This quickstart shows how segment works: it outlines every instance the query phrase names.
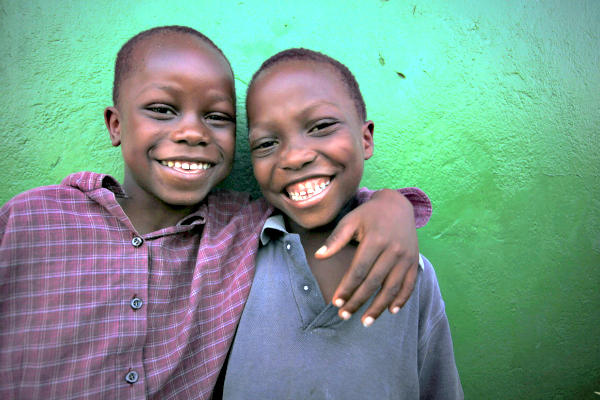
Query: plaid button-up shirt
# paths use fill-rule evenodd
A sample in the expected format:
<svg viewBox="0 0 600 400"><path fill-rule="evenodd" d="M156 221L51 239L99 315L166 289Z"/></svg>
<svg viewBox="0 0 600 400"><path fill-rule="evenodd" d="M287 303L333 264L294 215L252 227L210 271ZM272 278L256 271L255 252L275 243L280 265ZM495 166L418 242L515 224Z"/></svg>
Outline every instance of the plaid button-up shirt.
<svg viewBox="0 0 600 400"><path fill-rule="evenodd" d="M250 288L260 230L272 210L263 200L251 201L247 195L226 191L211 193L197 211L181 220L177 225L144 235L139 235L115 199L124 192L111 176L82 172L67 177L60 185L37 188L21 194L7 203L0 212L0 399L73 399L77 398L128 399L209 399L229 348ZM431 212L429 199L417 189L403 189L414 206L418 225L424 225Z"/></svg>

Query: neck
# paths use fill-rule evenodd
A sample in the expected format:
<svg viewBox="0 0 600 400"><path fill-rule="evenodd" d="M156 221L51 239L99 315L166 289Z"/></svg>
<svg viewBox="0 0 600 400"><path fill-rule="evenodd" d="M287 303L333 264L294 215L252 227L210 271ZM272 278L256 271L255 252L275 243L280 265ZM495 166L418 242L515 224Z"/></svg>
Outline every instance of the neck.
<svg viewBox="0 0 600 400"><path fill-rule="evenodd" d="M146 202L151 204L143 204L130 197L116 199L139 234L145 234L169 227L174 225L183 218L197 209L197 205L192 207L176 206L168 205L159 201L155 202Z"/></svg>
<svg viewBox="0 0 600 400"><path fill-rule="evenodd" d="M343 217L355 208L358 205L356 200L353 196L342 208L335 218L323 225L311 228L307 228L297 223L286 215L283 216L286 222L286 229L291 233L295 233L299 234L301 238L312 236L328 236L335 228Z"/></svg>
<svg viewBox="0 0 600 400"><path fill-rule="evenodd" d="M344 206L335 219L324 225L309 229L303 227L299 225L294 221L286 217L286 225L289 233L290 232L299 234L305 254L307 262L318 284L325 301L330 302L337 286L343 277L352 261L355 250L355 246L351 245L346 246L339 251L334 255L326 259L316 259L314 255L318 248L323 245L327 238L344 216L354 208L356 204L354 198Z"/></svg>

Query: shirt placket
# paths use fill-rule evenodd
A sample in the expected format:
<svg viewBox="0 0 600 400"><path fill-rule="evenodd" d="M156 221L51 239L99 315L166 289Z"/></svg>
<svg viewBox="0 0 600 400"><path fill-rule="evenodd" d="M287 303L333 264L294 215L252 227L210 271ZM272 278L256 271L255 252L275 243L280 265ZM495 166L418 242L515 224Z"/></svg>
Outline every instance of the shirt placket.
<svg viewBox="0 0 600 400"><path fill-rule="evenodd" d="M303 325L305 327L309 326L311 323L326 307L322 294L306 260L303 247L297 234L286 234L281 243L283 246L284 256L289 272L291 288L296 301Z"/></svg>
<svg viewBox="0 0 600 400"><path fill-rule="evenodd" d="M117 380L122 388L120 394L129 399L145 399L146 395L145 384L146 373L143 362L143 346L146 340L147 324L148 276L151 250L150 249L151 243L133 231L128 242L124 244L126 248L127 259L123 264L121 271L122 275L121 307L119 337Z"/></svg>

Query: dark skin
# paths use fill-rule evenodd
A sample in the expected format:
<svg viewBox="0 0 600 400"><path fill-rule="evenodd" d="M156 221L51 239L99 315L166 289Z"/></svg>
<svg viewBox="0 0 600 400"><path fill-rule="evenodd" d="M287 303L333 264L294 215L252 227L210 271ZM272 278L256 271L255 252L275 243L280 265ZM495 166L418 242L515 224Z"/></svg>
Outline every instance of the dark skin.
<svg viewBox="0 0 600 400"><path fill-rule="evenodd" d="M315 253L324 241L331 233L331 229L319 230L292 229L295 233L299 233L304 249L307 261L319 285L322 294L326 302L332 302L336 288L346 273L351 263L356 251L356 244L352 243L346 246L333 256L327 259L320 259L315 257Z"/></svg>
<svg viewBox="0 0 600 400"><path fill-rule="evenodd" d="M123 184L127 196L118 200L137 231L143 234L171 226L194 210L210 191L229 174L233 162L235 146L235 95L233 77L226 61L218 52L192 36L174 33L152 38L139 44L132 57L137 68L122 82L118 102L115 106L106 108L104 116L112 144L121 147L125 164L125 176ZM346 216L324 242L326 247L315 259L329 257L341 250L352 239L360 242L349 268L333 297L346 302L339 313L354 313L383 284L383 290L365 314L375 318L387 307L393 308L404 304L415 283L409 272L416 269L418 252L412 207L406 198L394 191L381 191L374 194L373 199ZM194 163L195 169L167 165L169 162ZM378 215L376 210L386 210L390 215ZM401 246L393 239L399 238Z"/></svg>
<svg viewBox="0 0 600 400"><path fill-rule="evenodd" d="M397 313L408 300L414 288L418 270L418 240L416 235L406 234L415 229L412 206L408 200L393 190L384 189L375 193L372 197L388 198L388 204L395 204L391 207L378 207L377 203L372 201L364 204L343 218L330 235L328 241L335 237L339 240L329 248L330 255L344 247L338 243L348 243L352 240L358 243L352 264L339 284L334 296L333 303L340 307L339 315L347 318L359 309L377 290L381 289L361 318L364 322L369 317L376 319L387 307L391 313ZM366 217L360 225L342 224L345 219L356 213L363 213L367 216L377 215L377 222ZM405 232L391 235L385 233L401 228ZM336 303L338 299L349 299L342 305ZM402 228L397 225L397 218L402 219ZM361 260L376 260L375 265ZM315 254L316 258L326 258L322 255ZM365 224L372 224L369 229ZM379 250L385 247L385 251ZM404 206L399 205L404 202ZM387 243L387 247L382 244Z"/></svg>
<svg viewBox="0 0 600 400"><path fill-rule="evenodd" d="M128 196L117 199L139 233L148 233L173 225L197 208L211 190L228 175L232 167L235 145L235 96L233 78L226 62L218 52L190 35L173 34L147 40L138 45L132 56L138 66L121 84L118 104L105 110L105 120L112 144L121 148L125 165L123 187Z"/></svg>
<svg viewBox="0 0 600 400"><path fill-rule="evenodd" d="M362 176L364 160L371 157L373 150L373 134L374 124L370 121L362 121L346 88L333 68L321 64L319 69L312 62L288 61L269 68L256 79L248 95L249 144L251 149L254 173L265 198L285 215L289 231L301 235L308 262L319 284L325 299L340 307L339 300L346 298L337 287L357 284L358 288L352 297L340 310L340 316L346 319L382 285L382 289L363 316L363 324L368 327L391 301L393 313L408 299L416 277L416 268L407 274L408 279L400 286L396 269L391 271L382 266L401 258L403 243L394 236L378 236L393 226L385 224L392 219L388 207L372 208L363 221L378 220L378 228L372 226L368 233L358 228L354 237L345 236L361 242L357 248L353 245L339 248L336 255L324 260L318 249L325 237L339 235L339 231L333 227L340 217L347 214L349 202L354 196ZM380 252L373 246L365 246L363 242L375 243L379 240L388 241L397 246L394 252ZM376 260L370 271L352 261L358 258ZM359 269L368 277L362 285L353 272ZM367 203L362 210L369 209Z"/></svg>

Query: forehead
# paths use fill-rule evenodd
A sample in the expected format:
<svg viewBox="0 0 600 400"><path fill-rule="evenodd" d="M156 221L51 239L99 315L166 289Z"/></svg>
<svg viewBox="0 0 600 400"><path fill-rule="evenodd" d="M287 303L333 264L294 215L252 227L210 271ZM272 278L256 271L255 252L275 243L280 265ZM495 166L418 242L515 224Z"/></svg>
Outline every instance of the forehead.
<svg viewBox="0 0 600 400"><path fill-rule="evenodd" d="M325 84L328 90L320 91L326 93L332 89L338 91L346 89L340 72L330 65L324 62L309 60L297 60L295 59L282 61L263 71L256 81L255 87L262 90L269 89L274 89L278 86L284 85L287 82L304 82L306 86L315 89L319 89L318 84Z"/></svg>
<svg viewBox="0 0 600 400"><path fill-rule="evenodd" d="M248 95L248 117L255 117L264 112L267 104L283 105L292 102L308 106L317 101L332 103L345 110L354 112L355 108L348 89L342 78L341 73L332 66L326 63L309 60L285 60L263 71L256 79Z"/></svg>
<svg viewBox="0 0 600 400"><path fill-rule="evenodd" d="M233 76L229 65L225 58L215 49L200 39L192 35L173 32L164 32L146 38L136 45L131 54L129 62L131 68L125 79L130 75L142 72L176 71L183 68L205 74L207 78L213 76L221 78L226 77L233 83Z"/></svg>
<svg viewBox="0 0 600 400"><path fill-rule="evenodd" d="M341 73L332 66L326 63L310 60L287 60L274 65L261 73L261 74L256 80L249 95L249 101L276 93L281 93L287 96L292 96L300 94L318 97L343 99L351 101L350 94L342 78Z"/></svg>

